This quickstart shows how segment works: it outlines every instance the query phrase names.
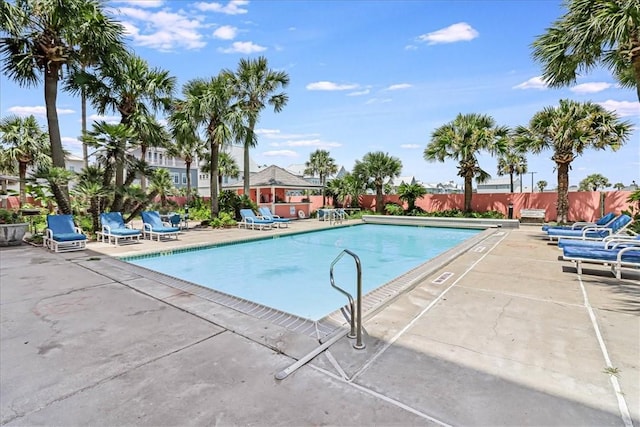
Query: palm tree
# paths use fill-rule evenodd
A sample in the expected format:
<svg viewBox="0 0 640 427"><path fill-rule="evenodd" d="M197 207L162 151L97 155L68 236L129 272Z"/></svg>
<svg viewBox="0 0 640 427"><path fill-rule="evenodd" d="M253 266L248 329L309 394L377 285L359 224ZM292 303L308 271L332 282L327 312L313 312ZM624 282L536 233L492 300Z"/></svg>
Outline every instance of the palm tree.
<svg viewBox="0 0 640 427"><path fill-rule="evenodd" d="M589 102L580 103L572 100L561 100L558 107L548 107L537 113L531 119L528 127L519 126L516 130L517 135L516 142L520 149L530 151L537 154L547 149L553 150L552 160L556 163L558 188L557 221L561 223L567 223L569 170L573 160L589 148L601 150L609 148L616 152L628 139L632 129L630 123L620 121L616 114L605 110L602 106Z"/></svg>
<svg viewBox="0 0 640 427"><path fill-rule="evenodd" d="M579 184L579 191L597 191L601 188L603 189L611 185L607 178L600 174L592 174L582 180Z"/></svg>
<svg viewBox="0 0 640 427"><path fill-rule="evenodd" d="M358 178L365 182L370 182L376 190L376 212L380 213L384 213L383 198L383 189L386 182L390 179L396 178L400 175L402 168L402 163L400 159L383 152L380 151L376 152L370 152L364 155L362 161L356 160L353 172Z"/></svg>
<svg viewBox="0 0 640 427"><path fill-rule="evenodd" d="M421 185L416 183L412 184L407 184L402 182L398 189L398 193L400 200L406 201L408 205L408 212L412 212L416 209L415 205L416 199L423 198L427 191L425 187Z"/></svg>
<svg viewBox="0 0 640 427"><path fill-rule="evenodd" d="M510 193L514 193L513 174L519 174L521 183L520 188L522 191L522 175L527 172L527 160L523 153L516 152L513 146L513 142L510 137L508 140L507 151L500 155L497 165L497 172L500 177L507 174L510 176Z"/></svg>
<svg viewBox="0 0 640 427"><path fill-rule="evenodd" d="M625 185L623 183L619 182L613 185L613 188L619 191L625 188Z"/></svg>
<svg viewBox="0 0 640 427"><path fill-rule="evenodd" d="M141 148L140 160L145 160L148 147L153 146L166 146L169 142L169 137L165 129L160 125L155 117L155 112L169 112L173 100L172 96L175 88L176 81L175 77L170 76L169 72L158 68L151 68L145 60L133 54L120 52L97 66L95 74L85 73L76 79L76 84L66 86L69 91L76 92L84 88L98 114L105 114L109 112L118 112L121 117L120 123L132 128L134 136L132 144ZM114 201L117 212L121 209L122 200L118 195ZM146 188L146 180L143 174L140 178L142 189Z"/></svg>
<svg viewBox="0 0 640 427"><path fill-rule="evenodd" d="M123 124L110 124L103 121L93 123L92 129L84 139L88 144L96 149L95 153L97 162L104 168L103 181L103 186L114 190L112 199L112 203L110 211L117 212L122 210L123 193L125 184L125 169L128 164L130 169L134 168L134 158L129 152L134 135L131 129Z"/></svg>
<svg viewBox="0 0 640 427"><path fill-rule="evenodd" d="M102 180L104 171L101 166L91 165L84 168L78 176L78 181L72 191L77 199L89 205L88 211L92 219L92 232L98 231L100 227L99 218L101 203L101 199L111 196L113 194L109 188L103 186Z"/></svg>
<svg viewBox="0 0 640 427"><path fill-rule="evenodd" d="M536 183L537 188L538 186L539 192L543 192L544 190L548 185L547 181L543 180L541 180Z"/></svg>
<svg viewBox="0 0 640 427"><path fill-rule="evenodd" d="M75 173L64 168L54 166L50 166L43 164L39 164L37 168L33 174L33 178L38 179L46 180L46 185L53 196L58 208L58 211L63 212L71 212L71 203L67 194L62 192L67 188L70 181L75 177Z"/></svg>
<svg viewBox="0 0 640 427"><path fill-rule="evenodd" d="M305 164L306 169L304 170L304 174L314 176L318 174L322 188L323 200L323 207L325 204L325 189L327 176L336 174L338 169L334 159L331 157L329 151L319 149L310 154L310 158Z"/></svg>
<svg viewBox="0 0 640 427"><path fill-rule="evenodd" d="M61 137L56 106L59 81L62 77L64 68L75 64L79 59L79 51L94 51L97 57L104 57L115 46L122 45L123 27L105 14L103 4L97 0L21 0L13 2L4 1L0 2L0 30L8 36L0 38L0 52L4 58L3 71L21 86L34 86L40 82L40 72L44 77L44 91L50 149L53 166L61 168L65 168L65 157ZM71 209L68 200L58 200L59 209ZM68 189L64 187L55 192L67 198ZM72 212L62 210L67 214Z"/></svg>
<svg viewBox="0 0 640 427"><path fill-rule="evenodd" d="M281 87L285 88L289 82L289 75L283 71L274 71L268 68L267 58L261 56L256 59L241 59L235 73L228 70L223 71L229 78L234 89L234 94L238 101L238 106L243 113L246 121L247 129L244 141L244 163L243 167L244 183L244 194L249 196L250 186L250 172L249 168L250 160L249 154L250 148L255 147L256 141L254 132L255 126L259 119L260 112L266 107L265 103L271 105L276 113L280 112L289 100L285 92L276 93Z"/></svg>
<svg viewBox="0 0 640 427"><path fill-rule="evenodd" d="M637 0L568 0L566 4L568 11L540 36L533 43L533 57L543 64L543 77L551 87L560 87L575 83L577 76L601 64L609 68L623 87L635 87L640 101L640 14Z"/></svg>
<svg viewBox="0 0 640 427"><path fill-rule="evenodd" d="M480 168L476 155L481 151L487 151L492 154L499 154L506 153L508 128L497 126L493 118L487 115L475 114L459 114L454 120L434 130L431 136L431 141L424 151L424 158L428 161L438 161L443 162L448 158L458 161L458 176L464 177L464 208L465 212L471 212L472 190L472 181L474 176L478 182L483 182L490 178L489 174Z"/></svg>
<svg viewBox="0 0 640 427"><path fill-rule="evenodd" d="M239 178L239 168L234 158L230 154L222 151L219 155L218 170L218 187L221 192L223 176L225 176L236 179Z"/></svg>
<svg viewBox="0 0 640 427"><path fill-rule="evenodd" d="M209 160L208 170L209 174L211 205L210 204L212 218L216 218L219 212L218 193L218 176L220 148L224 145L244 137L244 128L242 124L242 116L239 109L235 108L232 102L233 90L231 83L231 76L221 72L218 76L208 79L193 79L184 85L182 91L184 99L177 101L175 106L176 114L183 124L196 128L203 127L206 138L208 153L203 157Z"/></svg>
<svg viewBox="0 0 640 427"><path fill-rule="evenodd" d="M15 170L15 165L18 166L20 205L26 203L26 191L25 191L27 168L38 164L51 165L51 158L49 154L48 137L46 133L41 129L35 117L32 115L26 118L22 118L15 116L8 116L0 121L0 167L6 171L10 171Z"/></svg>
<svg viewBox="0 0 640 427"><path fill-rule="evenodd" d="M163 168L159 168L154 170L151 180L150 190L153 197L160 196L161 204L162 207L166 207L167 203L167 196L172 195L175 189L173 182L168 170Z"/></svg>
<svg viewBox="0 0 640 427"><path fill-rule="evenodd" d="M199 137L197 133L197 124L194 123L179 110L174 110L168 119L175 144L169 147L167 153L172 156L178 157L183 159L185 164L187 180L186 203L188 207L191 200L191 164L199 157L203 155L204 143Z"/></svg>

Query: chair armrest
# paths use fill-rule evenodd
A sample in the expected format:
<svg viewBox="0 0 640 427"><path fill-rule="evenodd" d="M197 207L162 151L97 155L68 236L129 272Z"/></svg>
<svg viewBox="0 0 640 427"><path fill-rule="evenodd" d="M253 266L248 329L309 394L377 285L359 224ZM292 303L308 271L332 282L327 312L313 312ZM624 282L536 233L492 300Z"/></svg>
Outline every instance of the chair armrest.
<svg viewBox="0 0 640 427"><path fill-rule="evenodd" d="M107 225L103 225L102 228L102 232L107 234L111 234L111 227Z"/></svg>
<svg viewBox="0 0 640 427"><path fill-rule="evenodd" d="M577 222L573 224L571 228L574 229L579 228L583 228L589 226L596 226L598 225L592 222Z"/></svg>

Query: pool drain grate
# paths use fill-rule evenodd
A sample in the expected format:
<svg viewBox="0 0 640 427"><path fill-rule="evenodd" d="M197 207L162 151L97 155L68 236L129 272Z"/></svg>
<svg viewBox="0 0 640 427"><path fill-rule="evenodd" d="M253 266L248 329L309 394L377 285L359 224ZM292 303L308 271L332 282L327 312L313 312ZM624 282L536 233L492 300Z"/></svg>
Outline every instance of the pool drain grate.
<svg viewBox="0 0 640 427"><path fill-rule="evenodd" d="M444 272L434 280L433 279L432 283L437 284L441 284L445 282L447 280L455 274L451 272Z"/></svg>

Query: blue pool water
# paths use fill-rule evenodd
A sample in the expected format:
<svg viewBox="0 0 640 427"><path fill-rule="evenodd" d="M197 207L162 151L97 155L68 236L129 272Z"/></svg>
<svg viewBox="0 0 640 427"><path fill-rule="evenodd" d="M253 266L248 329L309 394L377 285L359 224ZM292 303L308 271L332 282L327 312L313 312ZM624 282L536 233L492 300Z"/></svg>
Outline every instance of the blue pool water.
<svg viewBox="0 0 640 427"><path fill-rule="evenodd" d="M480 232L480 230L364 224L355 226L297 234L168 255L126 260L131 263L216 290L312 320L318 320L347 303L346 297L331 288L329 276L330 264L346 248L357 254L361 261L363 294L386 283ZM335 283L355 296L357 278L354 259L345 255L334 267Z"/></svg>

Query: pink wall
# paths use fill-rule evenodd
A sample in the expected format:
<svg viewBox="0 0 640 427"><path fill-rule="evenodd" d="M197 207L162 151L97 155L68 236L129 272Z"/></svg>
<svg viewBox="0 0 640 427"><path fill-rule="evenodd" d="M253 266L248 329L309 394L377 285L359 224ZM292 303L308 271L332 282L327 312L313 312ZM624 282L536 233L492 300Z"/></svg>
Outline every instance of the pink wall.
<svg viewBox="0 0 640 427"><path fill-rule="evenodd" d="M552 221L556 219L556 209L557 193L504 193L474 194L472 200L472 210L479 212L495 210L507 215L509 201L513 204L514 218L520 218L520 209L546 209L546 221ZM630 210L630 205L627 201L631 193L630 191L610 191L606 192L570 192L568 219L572 221L594 221L602 216L600 202L600 195L604 193L604 213L613 212L618 215L624 210ZM416 201L416 205L429 212L464 208L464 194L451 194L433 195L429 194ZM361 196L360 207L364 209L375 210L375 196L371 195ZM311 196L311 213L322 206L322 196ZM397 195L385 196L385 202L395 202L401 204ZM303 199L299 196L296 201Z"/></svg>

